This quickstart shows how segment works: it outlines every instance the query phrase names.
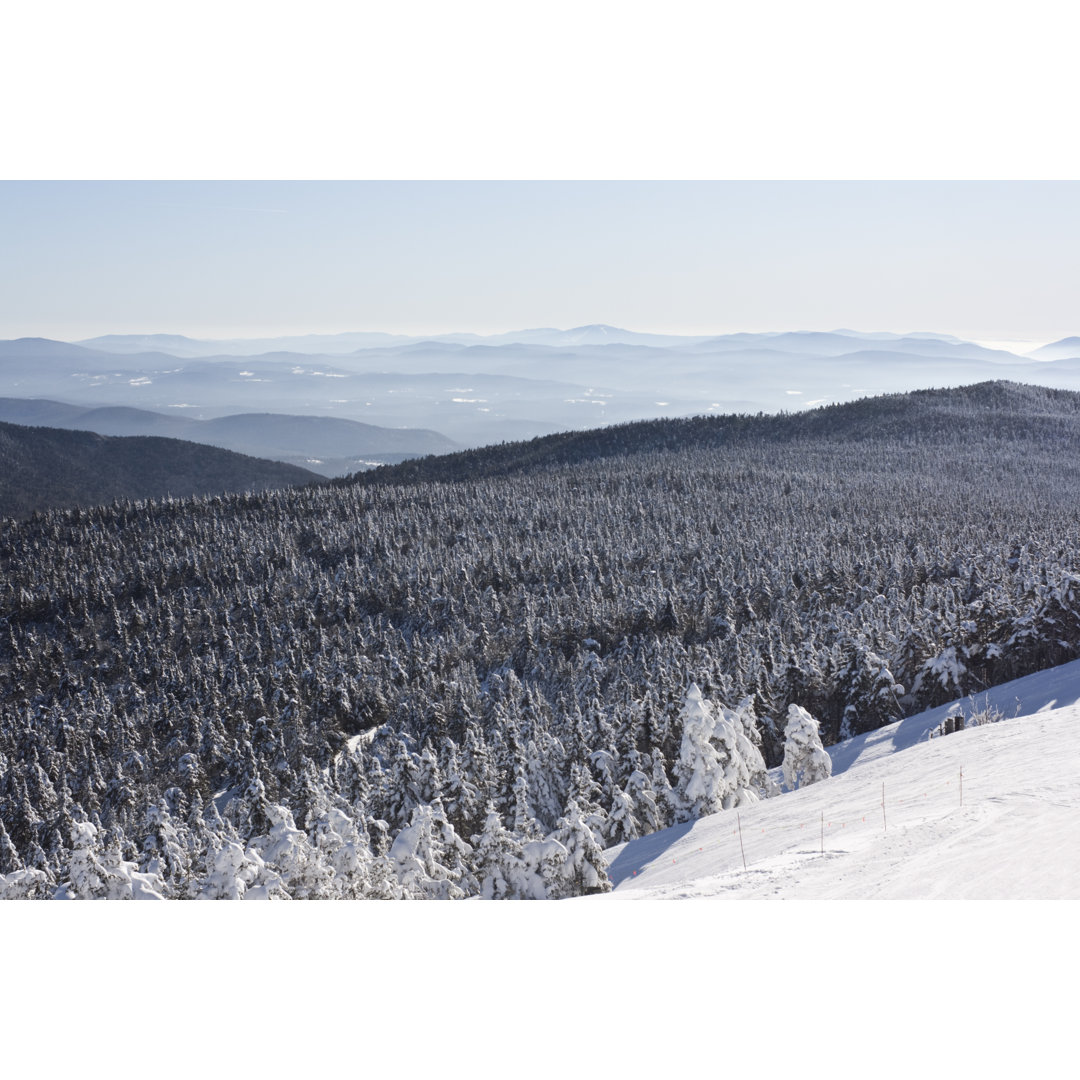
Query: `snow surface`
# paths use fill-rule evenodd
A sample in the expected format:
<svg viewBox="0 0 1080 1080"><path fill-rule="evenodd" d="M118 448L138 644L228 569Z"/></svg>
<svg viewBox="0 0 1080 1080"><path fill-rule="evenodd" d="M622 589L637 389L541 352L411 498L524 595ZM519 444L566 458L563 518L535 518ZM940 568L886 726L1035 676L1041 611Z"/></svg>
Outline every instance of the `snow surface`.
<svg viewBox="0 0 1080 1080"><path fill-rule="evenodd" d="M1080 660L1003 685L958 703L966 716L996 708L1006 719L930 739L953 705L933 709L830 748L834 777L735 811L723 811L607 850L615 900L725 897L767 899L1043 899L1080 897Z"/></svg>

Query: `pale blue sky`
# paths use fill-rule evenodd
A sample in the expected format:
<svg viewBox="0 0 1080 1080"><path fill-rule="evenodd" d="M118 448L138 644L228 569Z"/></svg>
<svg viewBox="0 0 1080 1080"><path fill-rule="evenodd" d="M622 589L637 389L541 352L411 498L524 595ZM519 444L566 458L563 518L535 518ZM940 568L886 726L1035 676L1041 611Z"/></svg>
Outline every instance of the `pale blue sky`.
<svg viewBox="0 0 1080 1080"><path fill-rule="evenodd" d="M793 329L932 330L978 339L1049 340L1080 332L1075 300L1080 290L1080 182L515 182L132 182L0 182L0 337L41 336L71 340L103 333L177 332L197 337L375 330L406 333L479 332L603 322L641 331L698 333Z"/></svg>

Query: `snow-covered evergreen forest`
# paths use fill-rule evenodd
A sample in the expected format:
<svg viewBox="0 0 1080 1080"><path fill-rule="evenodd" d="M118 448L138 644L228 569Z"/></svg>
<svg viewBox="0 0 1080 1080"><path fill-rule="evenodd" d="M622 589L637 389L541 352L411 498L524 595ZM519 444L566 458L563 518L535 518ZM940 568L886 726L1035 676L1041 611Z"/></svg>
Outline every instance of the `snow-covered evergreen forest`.
<svg viewBox="0 0 1080 1080"><path fill-rule="evenodd" d="M792 784L818 777L813 734L828 746L923 709L1080 656L1080 394L998 383L874 399L794 415L656 421L424 460L316 488L47 512L0 529L0 888L5 896L560 898L609 890L603 849L680 822L776 794L766 769L782 765L792 740L809 748L783 771Z"/></svg>

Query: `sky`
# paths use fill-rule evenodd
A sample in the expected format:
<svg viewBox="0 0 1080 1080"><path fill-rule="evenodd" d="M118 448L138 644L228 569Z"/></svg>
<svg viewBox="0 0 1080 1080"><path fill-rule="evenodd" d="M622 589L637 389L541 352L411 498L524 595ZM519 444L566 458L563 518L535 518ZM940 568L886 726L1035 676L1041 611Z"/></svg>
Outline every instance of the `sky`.
<svg viewBox="0 0 1080 1080"><path fill-rule="evenodd" d="M182 7L111 0L92 6L59 0L51 5L23 5L5 18L10 49L0 70L0 98L11 103L0 145L0 338L158 332L217 337L371 330L408 333L485 332L603 322L638 331L695 333L834 328L952 333L979 341L1048 341L1078 333L1073 310L1080 274L1080 148L1073 138L1073 45L1059 0L1028 0L1021 19L1012 5L961 0L909 0L902 10L855 0L760 0L755 5L675 0L663 6L602 0L552 0L538 8L489 0L382 5L310 0L301 19L281 0L191 0Z"/></svg>
<svg viewBox="0 0 1080 1080"><path fill-rule="evenodd" d="M71 341L106 333L179 333L198 338L373 330L399 333L500 332L529 327L605 323L640 331L697 334L768 330L837 329L950 332L969 339L1048 341L1080 332L1074 306L1080 279L1080 183L1073 181L601 181L61 181L0 182L0 296L0 337L39 336Z"/></svg>

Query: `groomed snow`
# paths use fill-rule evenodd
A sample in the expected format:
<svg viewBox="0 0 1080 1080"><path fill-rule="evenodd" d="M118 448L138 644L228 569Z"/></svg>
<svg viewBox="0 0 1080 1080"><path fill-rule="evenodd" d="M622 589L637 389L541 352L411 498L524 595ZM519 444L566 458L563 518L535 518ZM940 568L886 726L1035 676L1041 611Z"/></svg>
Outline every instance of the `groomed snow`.
<svg viewBox="0 0 1080 1080"><path fill-rule="evenodd" d="M988 706L999 710L1007 719L929 740L951 707L944 705L830 749L835 775L814 785L735 811L722 812L607 850L614 899L739 898L860 899L1043 899L1080 897L1080 660L1000 686L959 704L967 716Z"/></svg>

